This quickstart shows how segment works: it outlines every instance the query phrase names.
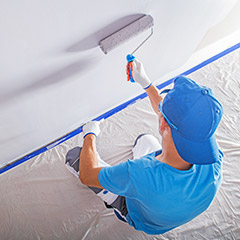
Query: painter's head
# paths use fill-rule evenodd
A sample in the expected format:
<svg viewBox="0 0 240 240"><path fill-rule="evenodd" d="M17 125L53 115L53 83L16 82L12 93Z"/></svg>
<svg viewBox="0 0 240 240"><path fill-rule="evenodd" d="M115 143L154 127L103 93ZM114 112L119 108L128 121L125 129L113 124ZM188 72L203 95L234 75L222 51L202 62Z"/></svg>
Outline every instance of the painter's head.
<svg viewBox="0 0 240 240"><path fill-rule="evenodd" d="M160 123L159 130L161 135L164 125L164 124L168 124L176 148L182 159L192 164L210 164L216 162L219 157L219 152L217 143L214 135L215 131L218 126L222 116L223 110L221 105L214 95L211 89L197 84L197 83L190 79L183 76L179 76L174 81L174 87L169 90L164 90L166 95L159 105L159 117Z"/></svg>

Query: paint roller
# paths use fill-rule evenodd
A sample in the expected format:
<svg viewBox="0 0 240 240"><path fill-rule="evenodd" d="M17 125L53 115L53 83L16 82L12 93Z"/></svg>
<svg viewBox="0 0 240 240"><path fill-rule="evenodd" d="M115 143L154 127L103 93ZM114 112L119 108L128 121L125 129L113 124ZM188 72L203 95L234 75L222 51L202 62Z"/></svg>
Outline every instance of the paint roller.
<svg viewBox="0 0 240 240"><path fill-rule="evenodd" d="M142 42L138 45L136 49L130 54L128 54L126 58L129 64L128 65L127 73L128 77L128 81L134 82L132 75L132 63L135 58L133 55L152 35L153 33L153 26L154 24L153 19L151 15L144 15L127 25L115 32L105 38L101 40L100 39L99 45L102 51L106 54L117 47L150 28L151 28L151 32L149 36Z"/></svg>

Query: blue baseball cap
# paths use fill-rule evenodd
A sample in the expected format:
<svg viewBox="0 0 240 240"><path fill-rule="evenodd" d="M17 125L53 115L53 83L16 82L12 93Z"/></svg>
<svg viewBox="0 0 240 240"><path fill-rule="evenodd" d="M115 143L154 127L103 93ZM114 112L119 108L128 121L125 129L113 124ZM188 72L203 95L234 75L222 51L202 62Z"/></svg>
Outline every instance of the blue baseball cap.
<svg viewBox="0 0 240 240"><path fill-rule="evenodd" d="M173 89L169 90L163 101L162 105L159 103L159 108L170 127L174 143L177 150L182 159L192 164L211 164L216 162L221 157L214 133L222 117L223 111L222 105L219 102L215 97L211 89L200 85L188 78L183 76L175 78Z"/></svg>

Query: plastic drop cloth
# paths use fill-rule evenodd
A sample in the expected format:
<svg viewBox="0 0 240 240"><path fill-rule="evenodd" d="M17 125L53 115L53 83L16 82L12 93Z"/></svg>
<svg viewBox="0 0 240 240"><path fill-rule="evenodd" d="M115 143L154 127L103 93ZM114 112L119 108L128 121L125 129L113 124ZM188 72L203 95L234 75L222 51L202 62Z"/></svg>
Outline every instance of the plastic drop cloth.
<svg viewBox="0 0 240 240"><path fill-rule="evenodd" d="M135 230L128 225L117 220L112 210L106 209L102 201L90 190L81 184L79 180L68 172L64 165L65 155L70 148L83 144L81 134L5 173L0 176L0 239L65 239L95 239L107 240L138 239L219 239L240 239L240 113L240 50L236 50L188 76L199 83L211 87L224 106L224 115L216 134L219 144L225 155L223 169L223 182L221 188L209 209L192 221L169 232L162 235L152 236ZM157 131L157 119L152 110L148 99L144 99L109 118L102 124L102 130L97 143L98 152L104 160L110 164L116 164L132 157L131 152L135 139L139 134L148 132L159 138Z"/></svg>

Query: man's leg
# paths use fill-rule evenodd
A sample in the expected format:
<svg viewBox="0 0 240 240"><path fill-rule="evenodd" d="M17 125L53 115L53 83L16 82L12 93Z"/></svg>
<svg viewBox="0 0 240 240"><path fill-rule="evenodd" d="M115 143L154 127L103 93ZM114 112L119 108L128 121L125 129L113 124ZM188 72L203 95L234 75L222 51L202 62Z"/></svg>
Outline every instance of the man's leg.
<svg viewBox="0 0 240 240"><path fill-rule="evenodd" d="M76 147L70 150L69 150L66 156L66 159L65 164L68 170L77 177L79 178L79 165L81 149L83 149L79 147ZM88 187L92 190L105 202L109 205L110 205L117 199L118 195L112 193L107 190L99 188L93 187ZM100 167L109 166L109 164L105 163L100 157L98 154L98 166Z"/></svg>
<svg viewBox="0 0 240 240"><path fill-rule="evenodd" d="M114 194L107 190L95 187L88 187L97 194L97 196L101 198L104 202L107 208L114 208L114 211L117 217L121 220L125 222L126 222L126 218L125 218L128 212L126 206L125 198L121 196ZM66 159L65 164L68 170L78 178L79 178L79 165L81 149L83 149L79 147L72 148L74 149L69 150L66 156ZM103 167L110 166L110 165L103 161L100 157L98 153L98 165L99 167Z"/></svg>
<svg viewBox="0 0 240 240"><path fill-rule="evenodd" d="M133 159L136 159L146 155L150 153L155 152L161 149L162 149L162 147L157 138L150 134L140 134L135 141L135 142L134 146L132 150L133 152Z"/></svg>

